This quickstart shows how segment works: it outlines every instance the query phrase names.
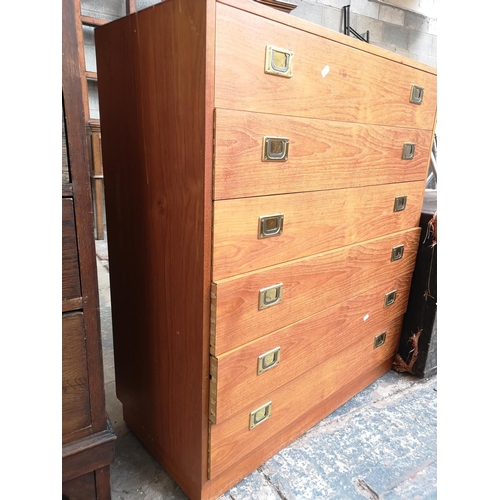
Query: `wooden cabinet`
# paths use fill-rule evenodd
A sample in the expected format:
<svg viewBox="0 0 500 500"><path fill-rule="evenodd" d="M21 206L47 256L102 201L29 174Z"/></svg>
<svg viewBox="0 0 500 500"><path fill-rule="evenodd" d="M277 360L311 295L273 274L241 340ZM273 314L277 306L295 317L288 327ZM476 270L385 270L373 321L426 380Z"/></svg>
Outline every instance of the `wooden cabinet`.
<svg viewBox="0 0 500 500"><path fill-rule="evenodd" d="M117 391L127 424L192 499L215 499L293 440L390 369L396 354L418 246L420 214L436 117L436 70L248 0L194 1L171 0L96 29L103 159L105 167L108 239Z"/></svg>
<svg viewBox="0 0 500 500"><path fill-rule="evenodd" d="M114 443L115 436L105 414L103 373L100 332L99 303L90 183L81 84L78 68L77 48L75 23L77 19L72 0L64 0L63 4L62 111L62 155L63 159L62 186L62 482L63 499L70 500L106 499L110 497L109 466L113 459Z"/></svg>

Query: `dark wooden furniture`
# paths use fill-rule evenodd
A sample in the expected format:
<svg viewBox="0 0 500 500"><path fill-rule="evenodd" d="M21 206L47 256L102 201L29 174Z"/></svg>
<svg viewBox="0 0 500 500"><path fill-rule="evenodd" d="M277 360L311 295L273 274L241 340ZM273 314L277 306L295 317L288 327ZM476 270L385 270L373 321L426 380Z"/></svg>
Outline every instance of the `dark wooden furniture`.
<svg viewBox="0 0 500 500"><path fill-rule="evenodd" d="M96 36L117 392L127 424L192 499L214 499L391 368L397 349L420 233L419 222L436 114L436 71L432 68L296 18L252 0L169 0L96 29Z"/></svg>
<svg viewBox="0 0 500 500"><path fill-rule="evenodd" d="M113 459L115 437L105 413L103 373L100 333L99 303L94 236L94 226L84 113L80 73L78 65L78 45L76 39L76 23L78 19L73 0L63 0L62 33L62 249L62 487L63 498L71 500L110 499L109 466Z"/></svg>

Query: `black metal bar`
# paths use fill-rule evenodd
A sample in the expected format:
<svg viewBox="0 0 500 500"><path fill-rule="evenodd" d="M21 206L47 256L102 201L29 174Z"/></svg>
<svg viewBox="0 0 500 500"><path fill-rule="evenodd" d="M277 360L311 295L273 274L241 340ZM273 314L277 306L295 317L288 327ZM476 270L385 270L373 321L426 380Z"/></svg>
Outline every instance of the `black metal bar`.
<svg viewBox="0 0 500 500"><path fill-rule="evenodd" d="M343 7L344 21L344 34L348 36L349 36L350 24L350 5L347 5Z"/></svg>
<svg viewBox="0 0 500 500"><path fill-rule="evenodd" d="M369 31L366 32L366 38L359 34L352 28L350 26L350 5L347 5L342 7L343 12L344 24L344 34L348 36L352 33L355 37L362 41L369 43Z"/></svg>

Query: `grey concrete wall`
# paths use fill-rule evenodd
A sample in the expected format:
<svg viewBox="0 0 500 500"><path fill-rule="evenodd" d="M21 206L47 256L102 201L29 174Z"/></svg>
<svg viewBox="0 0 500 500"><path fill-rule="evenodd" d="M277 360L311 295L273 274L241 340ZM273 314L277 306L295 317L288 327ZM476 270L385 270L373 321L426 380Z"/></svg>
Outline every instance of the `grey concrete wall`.
<svg viewBox="0 0 500 500"><path fill-rule="evenodd" d="M290 14L339 32L344 31L342 10L343 6L350 5L350 26L362 35L369 31L370 35L370 43L437 68L437 19L426 16L420 13L424 7L436 5L437 0L407 0L403 3L410 7L404 8L392 5L389 0L290 0L298 6ZM112 20L125 16L125 0L82 0L82 15ZM86 66L88 71L95 71L95 56L93 30L89 28L84 31ZM89 97L90 115L94 120L99 118L97 87L96 82L89 82ZM161 0L137 0L137 8L141 10L159 2ZM413 11L411 6L415 6Z"/></svg>
<svg viewBox="0 0 500 500"><path fill-rule="evenodd" d="M378 46L437 68L437 19L427 17L417 12L389 5L385 2L374 0L291 0L299 6L290 14L342 33L344 28L343 22L342 7L350 4L350 24L353 29L363 36L369 30L371 44Z"/></svg>

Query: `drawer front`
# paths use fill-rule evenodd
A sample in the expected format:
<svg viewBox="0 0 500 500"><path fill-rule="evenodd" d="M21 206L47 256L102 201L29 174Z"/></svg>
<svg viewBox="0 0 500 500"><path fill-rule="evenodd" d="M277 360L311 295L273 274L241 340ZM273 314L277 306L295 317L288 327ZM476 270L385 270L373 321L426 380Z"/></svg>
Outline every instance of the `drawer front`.
<svg viewBox="0 0 500 500"><path fill-rule="evenodd" d="M78 257L73 201L74 200L66 198L62 200L62 306L63 312L71 309L78 309L75 306L75 299L81 298L81 292Z"/></svg>
<svg viewBox="0 0 500 500"><path fill-rule="evenodd" d="M326 310L302 320L212 360L212 389L211 394L215 394L212 422L220 423L253 402L257 403L263 396L315 367L372 332L378 330L383 331L389 322L403 315L406 310L412 273L396 277L362 294Z"/></svg>
<svg viewBox="0 0 500 500"><path fill-rule="evenodd" d="M216 356L291 324L313 314L331 307L372 288L392 276L400 276L413 271L417 251L420 227L406 231L284 264L216 283L212 287L211 348L211 352ZM267 293L266 289L281 284L281 300L272 305L259 309L261 297ZM391 261L393 249L404 245L402 259Z"/></svg>
<svg viewBox="0 0 500 500"><path fill-rule="evenodd" d="M425 180L427 176L432 131L376 126L229 110L217 109L216 114L214 188L214 200L223 199L373 185ZM264 161L265 153L274 145L278 152L288 148L286 161L281 161L280 156L270 156ZM414 144L412 159L402 159L404 143ZM271 138L266 144L265 138Z"/></svg>
<svg viewBox="0 0 500 500"><path fill-rule="evenodd" d="M213 281L218 280L341 247L418 226L420 217L425 181L345 189L218 201L214 202ZM395 199L406 195L406 207L400 211L395 211ZM273 235L274 225L282 230L280 234ZM273 217L279 214L283 216L283 220ZM264 238L261 231L271 233Z"/></svg>
<svg viewBox="0 0 500 500"><path fill-rule="evenodd" d="M395 355L399 342L402 316L390 322L385 330L385 343L374 349L374 338L381 333L380 329L375 329L327 360L274 391L262 395L259 401L234 414L233 417L219 424L211 425L211 478L215 477L229 467L233 466L238 460L255 451L274 436L286 431L286 427L314 411L316 406L364 373L381 364ZM272 403L270 417L265 419L260 412L261 422L250 430L250 413L268 402Z"/></svg>
<svg viewBox="0 0 500 500"><path fill-rule="evenodd" d="M72 440L72 433L91 426L89 390L87 370L86 340L83 312L63 314L62 319L62 435L64 443Z"/></svg>
<svg viewBox="0 0 500 500"><path fill-rule="evenodd" d="M296 116L327 119L338 121L395 126L432 130L434 125L436 106L436 76L330 40L221 4L216 5L215 107ZM268 45L290 50L293 54L293 70L291 78L265 73L266 49ZM410 97L412 84L425 88L421 104L411 104Z"/></svg>

